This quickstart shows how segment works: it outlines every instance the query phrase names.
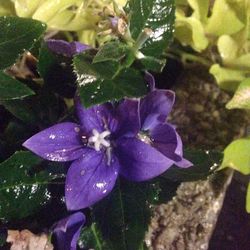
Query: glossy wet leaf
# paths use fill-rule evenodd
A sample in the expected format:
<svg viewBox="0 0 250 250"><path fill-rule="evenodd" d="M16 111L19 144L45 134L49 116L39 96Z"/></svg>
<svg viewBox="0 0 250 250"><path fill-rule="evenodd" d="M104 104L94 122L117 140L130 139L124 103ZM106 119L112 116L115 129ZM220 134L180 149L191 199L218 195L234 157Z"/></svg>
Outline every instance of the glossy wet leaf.
<svg viewBox="0 0 250 250"><path fill-rule="evenodd" d="M120 61L129 53L129 47L126 45L120 42L116 41L112 42L107 43L101 47L95 56L93 60L93 63L97 63L102 62L109 61L111 60L119 62Z"/></svg>
<svg viewBox="0 0 250 250"><path fill-rule="evenodd" d="M92 213L92 218L95 223L95 232L93 236L93 232L89 235L90 231L88 229L85 234L82 235L86 245L84 247L88 248L93 248L97 250L107 250L105 249L114 250L132 250L146 249L144 241L145 234L148 228L151 214L151 203L154 199L158 200L159 189L158 185L147 182L141 183L136 183L119 180L116 186L110 195L94 206Z"/></svg>
<svg viewBox="0 0 250 250"><path fill-rule="evenodd" d="M140 97L146 94L147 90L145 82L143 77L141 73L131 68L129 68L121 71L119 75L113 79L101 80L101 79L87 84L84 86L79 86L79 92L81 100L84 106L88 107L92 105L99 104L109 101L115 100L119 100L125 97Z"/></svg>
<svg viewBox="0 0 250 250"><path fill-rule="evenodd" d="M152 34L143 47L143 51L146 55L153 56L157 57L161 55L164 50L168 45L172 38L174 26L175 15L174 0L129 0L129 8L131 17L130 22L130 28L132 37L136 40L145 27L150 28L153 32Z"/></svg>
<svg viewBox="0 0 250 250"><path fill-rule="evenodd" d="M221 169L228 167L232 168L240 172L245 175L250 174L250 138L245 138L243 139L239 139L234 141L230 144L228 145L224 151L224 158L220 168Z"/></svg>
<svg viewBox="0 0 250 250"><path fill-rule="evenodd" d="M34 95L34 92L28 87L22 83L7 75L0 71L0 100L8 100L19 99L23 98L27 96Z"/></svg>
<svg viewBox="0 0 250 250"><path fill-rule="evenodd" d="M19 151L21 152L17 152L8 159L0 164L0 198L1 202L0 207L0 218L8 220L11 219L19 219L28 216L32 214L46 204L50 198L50 195L46 187L47 187L48 182L53 178L44 172L34 173L32 174L31 170L41 162L41 159L29 152Z"/></svg>
<svg viewBox="0 0 250 250"><path fill-rule="evenodd" d="M38 21L30 19L15 17L0 17L0 28L1 26L0 33L0 69L4 69L10 66L15 63L16 59L25 51L23 50L29 50L38 39L42 36L46 29L46 25Z"/></svg>
<svg viewBox="0 0 250 250"><path fill-rule="evenodd" d="M250 78L248 78L241 82L235 93L233 97L230 101L226 106L229 109L233 109L237 108L244 109L250 109Z"/></svg>
<svg viewBox="0 0 250 250"><path fill-rule="evenodd" d="M189 168L185 169L174 166L172 167L163 174L162 177L169 179L173 181L194 181L198 180L205 179L210 175L219 167L222 160L223 154L219 152L215 151L192 150L191 150L185 150L184 153L185 158L192 162L193 166Z"/></svg>
<svg viewBox="0 0 250 250"><path fill-rule="evenodd" d="M111 79L117 72L119 68L119 66L118 62L111 60L103 62L99 62L93 63L93 59L92 56L87 53L83 53L83 54L76 55L73 60L74 69L77 75L78 79L78 83L79 85L83 85L87 83L93 79Z"/></svg>

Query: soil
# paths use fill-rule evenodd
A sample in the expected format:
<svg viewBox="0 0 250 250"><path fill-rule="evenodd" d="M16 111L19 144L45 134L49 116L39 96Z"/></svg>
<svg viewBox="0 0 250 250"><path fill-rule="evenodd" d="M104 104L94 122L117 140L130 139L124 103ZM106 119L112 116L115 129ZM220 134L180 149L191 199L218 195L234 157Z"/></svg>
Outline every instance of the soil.
<svg viewBox="0 0 250 250"><path fill-rule="evenodd" d="M228 237L232 240L238 240L237 231L229 232L235 224L245 229L244 236L249 238L246 234L250 232L250 216L247 215L244 209L244 199L246 183L240 182L241 188L235 188L235 180L233 180L224 204L223 203L227 189L232 180L233 173L230 169L225 171L220 172L215 176L204 181L188 182L182 183L179 187L176 195L169 203L161 205L155 208L155 212L146 239L146 243L150 250L205 250L209 248L211 250L237 250L235 249L246 250L250 248L231 248L223 242L228 242ZM174 89L176 93L176 103L170 118L171 123L175 124L182 138L184 144L190 148L223 150L232 140L245 136L247 134L250 117L245 111L239 110L226 110L225 105L230 99L231 95L219 89L206 68L194 65L193 67L184 70L178 79ZM241 209L239 215L235 214L237 210L232 204L238 202ZM241 220L236 224L237 216L244 218L249 218L248 222ZM223 211L219 218L218 225L215 230L216 223L223 204Z"/></svg>

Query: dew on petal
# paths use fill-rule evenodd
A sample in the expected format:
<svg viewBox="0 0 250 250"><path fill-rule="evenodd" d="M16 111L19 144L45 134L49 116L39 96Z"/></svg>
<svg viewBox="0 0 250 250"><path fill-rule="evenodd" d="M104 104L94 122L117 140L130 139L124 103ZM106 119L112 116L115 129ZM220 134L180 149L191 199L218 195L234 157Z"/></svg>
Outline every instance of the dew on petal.
<svg viewBox="0 0 250 250"><path fill-rule="evenodd" d="M105 188L105 187L107 184L105 181L103 182L99 182L95 184L95 187L99 188L97 189L101 189Z"/></svg>
<svg viewBox="0 0 250 250"><path fill-rule="evenodd" d="M52 134L48 137L53 140L54 139L56 138L56 135Z"/></svg>
<svg viewBox="0 0 250 250"><path fill-rule="evenodd" d="M80 132L80 128L78 127L76 127L74 128L75 132L79 133Z"/></svg>

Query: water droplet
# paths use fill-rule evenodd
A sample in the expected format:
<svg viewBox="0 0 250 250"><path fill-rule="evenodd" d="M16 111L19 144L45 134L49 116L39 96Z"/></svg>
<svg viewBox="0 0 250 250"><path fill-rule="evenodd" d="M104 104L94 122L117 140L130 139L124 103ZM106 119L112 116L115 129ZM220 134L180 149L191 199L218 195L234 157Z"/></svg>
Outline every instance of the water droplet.
<svg viewBox="0 0 250 250"><path fill-rule="evenodd" d="M48 137L53 140L56 138L56 135L52 134Z"/></svg>
<svg viewBox="0 0 250 250"><path fill-rule="evenodd" d="M68 192L72 191L72 188L70 186L66 186L66 192Z"/></svg>
<svg viewBox="0 0 250 250"><path fill-rule="evenodd" d="M78 127L76 127L74 128L75 132L79 133L80 132L80 128Z"/></svg>
<svg viewBox="0 0 250 250"><path fill-rule="evenodd" d="M86 171L85 170L81 170L80 174L81 174L82 177L84 175Z"/></svg>

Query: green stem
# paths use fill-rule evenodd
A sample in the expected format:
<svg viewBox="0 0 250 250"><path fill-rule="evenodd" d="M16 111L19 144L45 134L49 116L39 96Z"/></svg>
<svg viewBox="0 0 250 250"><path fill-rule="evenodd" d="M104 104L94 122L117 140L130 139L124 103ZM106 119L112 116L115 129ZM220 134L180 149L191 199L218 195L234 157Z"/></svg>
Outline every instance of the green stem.
<svg viewBox="0 0 250 250"><path fill-rule="evenodd" d="M169 53L166 54L168 57L176 59L178 58L179 59L185 64L188 62L186 61L196 62L208 67L211 67L212 63L211 61L204 58L200 56L185 52L179 49L170 49Z"/></svg>

